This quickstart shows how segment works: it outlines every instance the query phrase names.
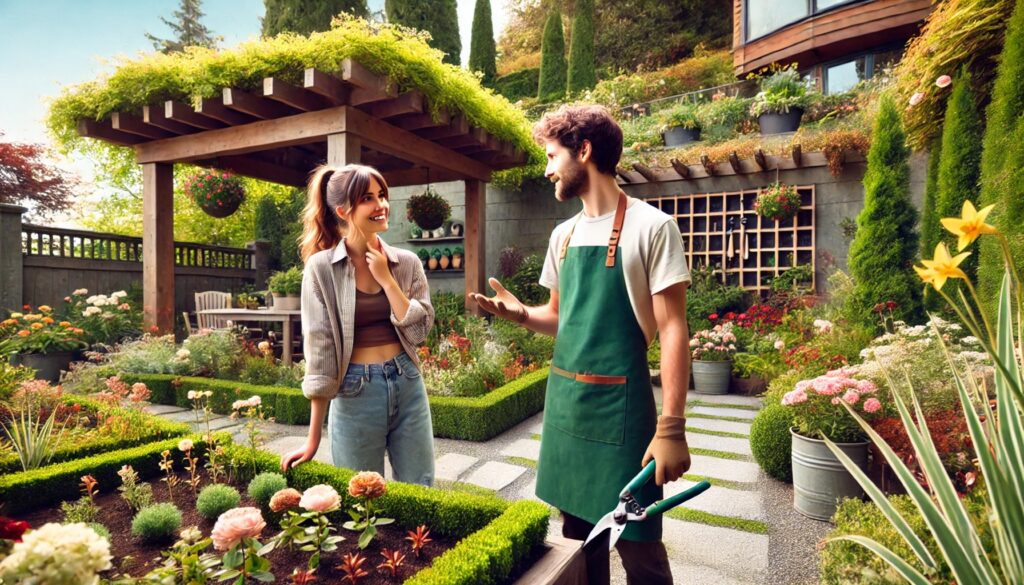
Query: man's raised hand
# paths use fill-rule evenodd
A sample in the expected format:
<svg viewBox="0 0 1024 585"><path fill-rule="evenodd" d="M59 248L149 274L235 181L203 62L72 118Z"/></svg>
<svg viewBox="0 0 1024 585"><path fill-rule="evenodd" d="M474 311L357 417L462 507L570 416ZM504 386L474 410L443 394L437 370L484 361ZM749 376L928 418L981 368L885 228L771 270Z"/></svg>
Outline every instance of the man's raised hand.
<svg viewBox="0 0 1024 585"><path fill-rule="evenodd" d="M470 297L479 307L488 312L502 318L519 323L524 323L528 316L526 307L511 293L504 288L498 280L492 277L488 281L489 285L496 293L494 297L490 297L477 293L471 293Z"/></svg>

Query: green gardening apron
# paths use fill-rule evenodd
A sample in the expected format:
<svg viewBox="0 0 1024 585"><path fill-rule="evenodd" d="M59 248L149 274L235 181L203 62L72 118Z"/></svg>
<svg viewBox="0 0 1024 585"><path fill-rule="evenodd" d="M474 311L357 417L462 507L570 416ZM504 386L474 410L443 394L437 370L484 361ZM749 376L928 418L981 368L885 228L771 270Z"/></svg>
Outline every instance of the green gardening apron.
<svg viewBox="0 0 1024 585"><path fill-rule="evenodd" d="M546 394L536 492L539 498L563 511L595 524L618 504L618 494L641 469L640 462L655 432L657 416L646 357L646 338L636 318L626 288L617 231L614 227L609 246L567 247L572 231L565 242L559 276L558 329ZM628 525L621 538L635 541L660 540L662 525L659 517ZM636 499L644 506L662 497L661 488L652 481L645 485ZM625 195L620 193L620 207L625 210Z"/></svg>

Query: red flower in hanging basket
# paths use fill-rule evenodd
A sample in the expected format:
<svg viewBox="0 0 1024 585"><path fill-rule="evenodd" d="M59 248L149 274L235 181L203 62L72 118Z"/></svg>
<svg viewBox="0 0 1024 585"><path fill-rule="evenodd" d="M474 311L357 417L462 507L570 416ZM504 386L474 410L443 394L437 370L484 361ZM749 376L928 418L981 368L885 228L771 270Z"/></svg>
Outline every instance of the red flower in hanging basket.
<svg viewBox="0 0 1024 585"><path fill-rule="evenodd" d="M240 178L227 173L216 174L207 172L187 178L184 187L185 193L205 212L211 216L221 218L229 216L236 211L244 199L245 193L244 186Z"/></svg>
<svg viewBox="0 0 1024 585"><path fill-rule="evenodd" d="M760 192L754 204L755 211L761 216L776 221L781 221L792 217L799 211L801 204L801 199L794 186L780 183L773 183Z"/></svg>

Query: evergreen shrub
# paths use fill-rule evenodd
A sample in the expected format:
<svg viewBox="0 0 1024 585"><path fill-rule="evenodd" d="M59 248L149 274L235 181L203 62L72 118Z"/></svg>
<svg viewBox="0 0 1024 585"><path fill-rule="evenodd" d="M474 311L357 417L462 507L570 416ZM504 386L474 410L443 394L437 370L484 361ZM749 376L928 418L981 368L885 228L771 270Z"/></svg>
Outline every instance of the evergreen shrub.
<svg viewBox="0 0 1024 585"><path fill-rule="evenodd" d="M567 67L565 56L565 49L561 15L558 9L554 7L549 14L543 33L540 78L537 97L539 101L543 103L560 100L564 97L566 89Z"/></svg>
<svg viewBox="0 0 1024 585"><path fill-rule="evenodd" d="M148 543L156 543L171 540L181 526L182 518L181 511L172 503L159 503L144 508L137 513L132 521L131 534Z"/></svg>
<svg viewBox="0 0 1024 585"><path fill-rule="evenodd" d="M209 520L216 520L220 515L229 510L238 506L241 500L241 497L237 489L223 484L213 484L207 486L201 490L196 501L196 508L200 515Z"/></svg>
<svg viewBox="0 0 1024 585"><path fill-rule="evenodd" d="M247 492L250 497L259 504L264 507L268 506L273 495L279 491L287 487L287 481L285 477L278 473L274 472L265 472L257 475L248 485Z"/></svg>
<svg viewBox="0 0 1024 585"><path fill-rule="evenodd" d="M758 412L751 425L750 436L751 450L756 462L769 476L788 483L792 483L791 446L790 430L793 425L792 410L775 401L768 403Z"/></svg>
<svg viewBox="0 0 1024 585"><path fill-rule="evenodd" d="M567 78L567 93L571 96L592 88L596 85L596 71L594 41L594 0L577 0L574 4L574 14L572 24L572 32L570 45Z"/></svg>

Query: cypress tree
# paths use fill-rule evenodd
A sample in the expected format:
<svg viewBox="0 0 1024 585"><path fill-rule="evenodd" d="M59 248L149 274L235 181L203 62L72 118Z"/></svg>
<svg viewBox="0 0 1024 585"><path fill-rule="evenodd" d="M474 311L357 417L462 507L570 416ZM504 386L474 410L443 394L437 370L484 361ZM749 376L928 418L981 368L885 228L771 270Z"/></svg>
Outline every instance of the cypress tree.
<svg viewBox="0 0 1024 585"><path fill-rule="evenodd" d="M461 66L461 40L459 34L456 0L385 0L385 12L389 22L429 32L432 38L429 45L445 53L444 62L458 66Z"/></svg>
<svg viewBox="0 0 1024 585"><path fill-rule="evenodd" d="M923 286L912 267L918 251L917 214L909 195L909 150L897 107L890 96L883 96L875 122L864 179L864 206L857 218L858 230L849 250L849 266L855 282L853 301L860 314L870 320L872 307L879 302L895 301L899 307L894 311L896 318L912 323L919 322L922 316L921 293Z"/></svg>
<svg viewBox="0 0 1024 585"><path fill-rule="evenodd" d="M921 258L931 258L936 244L942 239L943 228L936 210L936 200L938 196L938 177L942 143L941 136L933 140L929 150L929 154L924 199L920 225L921 238L920 253ZM930 311L938 311L941 307L943 302L940 296L933 290L925 287L924 294L924 301L926 309Z"/></svg>
<svg viewBox="0 0 1024 585"><path fill-rule="evenodd" d="M556 6L550 12L543 32L540 75L538 98L541 103L554 101L564 97L566 88L567 65L565 58L565 47L561 16Z"/></svg>
<svg viewBox="0 0 1024 585"><path fill-rule="evenodd" d="M477 0L474 13L469 60L469 70L483 73L483 81L484 85L490 85L497 76L496 63L496 44L494 39L490 0Z"/></svg>
<svg viewBox="0 0 1024 585"><path fill-rule="evenodd" d="M329 30L332 18L343 12L364 18L368 16L368 8L365 0L264 0L265 14L262 20L262 35L268 37L287 31L304 35Z"/></svg>
<svg viewBox="0 0 1024 585"><path fill-rule="evenodd" d="M939 164L937 197L935 203L935 214L937 218L950 217L959 217L964 201L976 197L980 171L982 122L971 86L971 76L965 69L955 79L952 96L948 100L942 133L941 160ZM971 253L960 266L972 281L977 277L978 254ZM955 250L957 238L943 229L939 234L951 251ZM930 258L934 248L934 242L925 257Z"/></svg>
<svg viewBox="0 0 1024 585"><path fill-rule="evenodd" d="M181 0L180 9L173 13L174 21L161 17L161 21L170 27L175 37L174 39L161 39L149 33L144 33L158 51L165 53L183 52L187 46L196 46L210 48L215 48L224 37L215 36L202 24L201 20L204 15L201 9L201 0Z"/></svg>
<svg viewBox="0 0 1024 585"><path fill-rule="evenodd" d="M1018 0L1007 24L1003 46L992 91L992 98L986 112L985 130L981 163L981 202L974 201L978 208L991 204L998 205L990 217L991 222L1005 234L1010 242L1018 270L1024 270L1024 243L1020 243L1024 230L1019 220L1024 211L1024 200L1020 199L1009 177L1017 171L1006 159L1016 150L1015 139L1020 136L1014 131L1019 116L1024 110L1024 1ZM1002 256L995 238L979 238L978 292L987 307L994 311L1004 269Z"/></svg>
<svg viewBox="0 0 1024 585"><path fill-rule="evenodd" d="M569 95L575 95L596 85L594 42L594 0L576 0L574 8L574 14L572 24L572 35L570 45L567 83L567 90Z"/></svg>

